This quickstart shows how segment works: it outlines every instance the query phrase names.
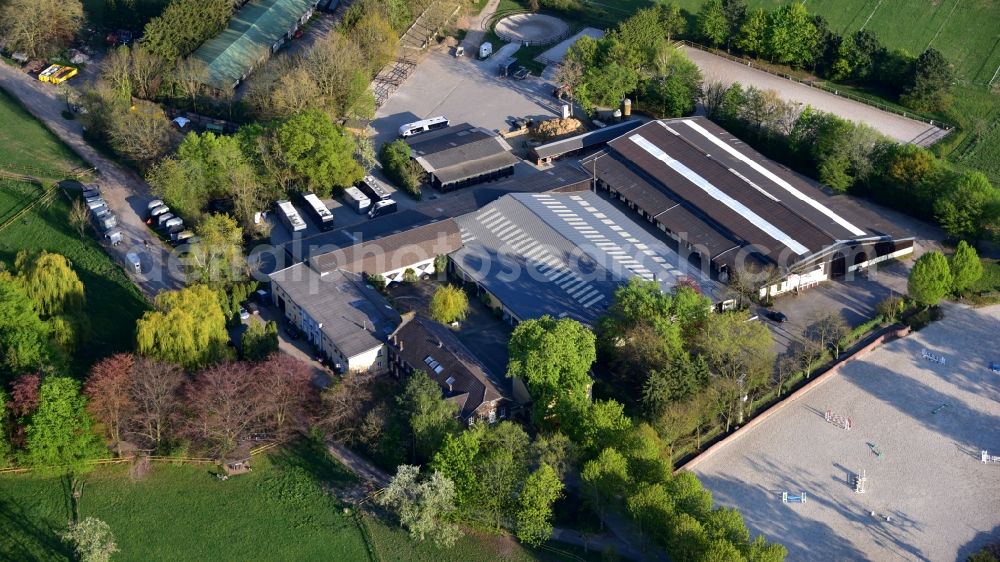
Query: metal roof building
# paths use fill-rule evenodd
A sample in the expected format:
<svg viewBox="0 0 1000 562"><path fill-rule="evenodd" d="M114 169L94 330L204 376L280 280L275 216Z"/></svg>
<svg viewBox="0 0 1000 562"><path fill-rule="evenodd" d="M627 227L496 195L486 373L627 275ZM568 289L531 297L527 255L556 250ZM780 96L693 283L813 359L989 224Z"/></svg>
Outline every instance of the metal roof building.
<svg viewBox="0 0 1000 562"><path fill-rule="evenodd" d="M380 293L366 283L359 274L338 270L322 274L301 263L270 274L274 303L289 321L301 330L305 338L322 349L329 358L346 370L383 372L388 368L384 346L387 339L401 322L400 316Z"/></svg>
<svg viewBox="0 0 1000 562"><path fill-rule="evenodd" d="M463 123L423 134L406 139L413 158L429 174L431 186L443 191L449 191L463 187L512 175L514 166L521 160L511 153L512 148L504 139L490 131Z"/></svg>
<svg viewBox="0 0 1000 562"><path fill-rule="evenodd" d="M628 279L635 276L658 281L663 289L669 291L681 281L692 281L714 302L722 302L725 289L600 196L591 192L571 193L521 194L507 195L474 213L456 219L462 231L463 247L451 256L457 273L465 279L474 282L494 300L493 306L501 306L509 319L519 321L547 314L556 317L568 316L592 325L611 302L615 290Z"/></svg>
<svg viewBox="0 0 1000 562"><path fill-rule="evenodd" d="M537 164L543 164L566 155L592 148L616 138L640 126L644 122L637 120L630 120L603 128L533 147L530 152Z"/></svg>
<svg viewBox="0 0 1000 562"><path fill-rule="evenodd" d="M582 168L597 178L597 187L619 198L650 222L711 263L723 276L735 268L775 266L789 278L772 292L776 294L912 251L912 239L904 236L884 220L845 197L833 197L746 146L742 141L703 117L650 122L609 142L606 149L579 162Z"/></svg>
<svg viewBox="0 0 1000 562"><path fill-rule="evenodd" d="M274 52L278 50L311 15L318 0L249 0L232 18L224 31L200 46L191 56L205 64L207 71L205 84L220 90L233 89Z"/></svg>

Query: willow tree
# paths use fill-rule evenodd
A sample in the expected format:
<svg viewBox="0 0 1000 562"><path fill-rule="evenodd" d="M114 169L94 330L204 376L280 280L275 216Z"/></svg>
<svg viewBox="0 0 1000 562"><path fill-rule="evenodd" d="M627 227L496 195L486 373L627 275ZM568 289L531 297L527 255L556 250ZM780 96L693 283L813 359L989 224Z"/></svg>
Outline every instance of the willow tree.
<svg viewBox="0 0 1000 562"><path fill-rule="evenodd" d="M139 353L165 361L180 364L188 368L197 368L220 361L227 356L227 342L229 338L226 328L226 319L218 300L217 293L204 285L195 285L181 290L162 293L155 298L155 310L147 312L137 323L137 346Z"/></svg>
<svg viewBox="0 0 1000 562"><path fill-rule="evenodd" d="M78 312L84 304L84 286L68 261L63 255L42 251L40 254L33 256L25 252L18 253L15 266L18 271L18 279L25 293L36 305L36 310L41 317L45 318Z"/></svg>

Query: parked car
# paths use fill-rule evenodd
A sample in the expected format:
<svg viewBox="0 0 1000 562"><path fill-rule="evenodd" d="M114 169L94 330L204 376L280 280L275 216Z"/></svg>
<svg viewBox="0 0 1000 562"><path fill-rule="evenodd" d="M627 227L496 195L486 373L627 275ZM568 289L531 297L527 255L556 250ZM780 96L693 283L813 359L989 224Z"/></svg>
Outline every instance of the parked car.
<svg viewBox="0 0 1000 562"><path fill-rule="evenodd" d="M529 70L523 66L519 66L513 74L513 78L517 80L524 80L529 74Z"/></svg>
<svg viewBox="0 0 1000 562"><path fill-rule="evenodd" d="M783 323L788 320L787 316L783 313L779 311L772 310L768 310L765 314L767 318L777 323Z"/></svg>
<svg viewBox="0 0 1000 562"><path fill-rule="evenodd" d="M285 331L290 338L294 340L299 339L301 334L297 328L293 325L289 323L285 327Z"/></svg>
<svg viewBox="0 0 1000 562"><path fill-rule="evenodd" d="M241 320L248 320L250 316L250 315L249 311L244 307L242 305L239 309L239 315Z"/></svg>

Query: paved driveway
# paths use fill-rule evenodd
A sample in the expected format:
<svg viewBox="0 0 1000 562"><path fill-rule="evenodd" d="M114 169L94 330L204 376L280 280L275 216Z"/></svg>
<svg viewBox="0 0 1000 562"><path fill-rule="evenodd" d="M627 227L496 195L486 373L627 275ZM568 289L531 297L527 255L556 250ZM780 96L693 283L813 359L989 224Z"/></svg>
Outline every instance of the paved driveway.
<svg viewBox="0 0 1000 562"><path fill-rule="evenodd" d="M915 142L923 146L933 143L944 132L940 129L917 120L907 118L815 88L776 76L707 52L699 49L683 46L683 50L701 70L706 82L717 81L727 85L738 82L746 86L752 85L758 88L776 90L783 99L811 106L817 109L835 114L843 118L867 124L889 137L903 143Z"/></svg>
<svg viewBox="0 0 1000 562"><path fill-rule="evenodd" d="M0 87L21 102L29 112L41 121L58 137L98 171L97 182L107 203L116 216L125 236L125 242L115 247L104 244L107 251L124 264L127 252L138 252L142 261L142 274L125 271L147 297L152 297L161 291L177 289L183 286L182 273L170 270L177 267L177 260L170 260L171 252L145 224L143 218L148 203L152 198L148 185L138 174L105 157L83 139L81 122L74 120L66 120L60 115L66 106L56 88L37 80L20 70L5 64L0 64Z"/></svg>
<svg viewBox="0 0 1000 562"><path fill-rule="evenodd" d="M492 130L505 130L509 128L508 119L514 117L529 117L539 120L558 116L559 106L551 95L552 86L535 76L522 81L502 79L498 76L497 64L501 60L495 55L484 61L478 61L469 57L455 58L442 49L428 54L409 78L377 112L373 126L376 131L376 146L397 138L399 125L438 115L446 116L453 124L465 122Z"/></svg>

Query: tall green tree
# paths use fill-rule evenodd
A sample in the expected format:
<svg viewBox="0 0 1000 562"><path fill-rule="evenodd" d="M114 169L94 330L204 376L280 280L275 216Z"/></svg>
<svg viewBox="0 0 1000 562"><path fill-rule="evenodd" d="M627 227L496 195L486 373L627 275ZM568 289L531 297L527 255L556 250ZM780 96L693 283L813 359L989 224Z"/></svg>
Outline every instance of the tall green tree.
<svg viewBox="0 0 1000 562"><path fill-rule="evenodd" d="M935 215L946 234L954 238L966 239L975 242L984 238L986 224L991 220L990 213L1000 199L1000 191L992 185L987 177L980 172L966 172L954 180L937 199L934 205Z"/></svg>
<svg viewBox="0 0 1000 562"><path fill-rule="evenodd" d="M0 389L0 469L8 467L11 463L13 451L9 436L11 432L11 424L8 409L9 399L7 393Z"/></svg>
<svg viewBox="0 0 1000 562"><path fill-rule="evenodd" d="M205 217L195 230L201 241L191 246L188 259L191 266L190 276L193 281L202 283L214 289L229 288L246 279L248 271L247 263L242 251L243 231L235 219L226 214L213 214Z"/></svg>
<svg viewBox="0 0 1000 562"><path fill-rule="evenodd" d="M62 255L43 251L39 254L33 256L23 252L19 254L15 266L18 271L18 279L25 293L36 305L36 311L44 318L79 312L84 303L84 287L69 261Z"/></svg>
<svg viewBox="0 0 1000 562"><path fill-rule="evenodd" d="M732 422L742 425L745 414L746 399L750 393L766 384L774 364L773 340L770 332L764 324L759 322L748 322L746 313L730 312L712 315L706 325L698 346L726 399L726 409L727 431Z"/></svg>
<svg viewBox="0 0 1000 562"><path fill-rule="evenodd" d="M597 457L585 463L582 468L581 475L590 500L599 514L603 514L606 510L610 501L616 496L624 492L629 482L628 459L614 448L606 448Z"/></svg>
<svg viewBox="0 0 1000 562"><path fill-rule="evenodd" d="M277 324L272 321L265 322L258 319L252 318L247 329L241 336L241 344L242 356L248 361L260 361L278 351L278 343Z"/></svg>
<svg viewBox="0 0 1000 562"><path fill-rule="evenodd" d="M554 469L544 463L535 471L528 476L518 497L518 506L516 521L518 538L523 542L530 545L537 546L549 540L552 534L552 504L561 497L564 486Z"/></svg>
<svg viewBox="0 0 1000 562"><path fill-rule="evenodd" d="M914 265L908 277L908 294L919 303L926 306L937 305L940 301L953 287L953 281L951 271L947 260L944 255L936 251L930 251L921 256Z"/></svg>
<svg viewBox="0 0 1000 562"><path fill-rule="evenodd" d="M954 254L950 260L950 268L952 276L952 290L957 293L960 293L974 284L981 278L984 272L983 266L975 249L963 240L959 242Z"/></svg>
<svg viewBox="0 0 1000 562"><path fill-rule="evenodd" d="M797 2L792 2L781 7L771 13L768 30L767 47L767 53L772 61L797 67L808 65L812 62L812 58L818 37L817 31L812 19L802 4Z"/></svg>
<svg viewBox="0 0 1000 562"><path fill-rule="evenodd" d="M17 281L0 274L0 364L8 374L17 374L38 368L52 360L48 343L48 329L35 310L35 304L24 292Z"/></svg>
<svg viewBox="0 0 1000 562"><path fill-rule="evenodd" d="M80 384L72 378L60 376L51 376L42 381L39 393L39 403L37 409L31 416L26 431L24 460L30 465L52 470L62 474L79 475L93 467L86 462L106 455L101 439L92 429L91 419L85 410L86 400L80 392Z"/></svg>
<svg viewBox="0 0 1000 562"><path fill-rule="evenodd" d="M279 125L277 131L277 136L283 155L284 163L297 175L297 183L302 190L315 192L321 196L329 195L334 187L344 188L351 186L363 178L364 172L353 156L355 145L353 138L340 127L335 125L326 114L316 110L308 110L293 116Z"/></svg>
<svg viewBox="0 0 1000 562"><path fill-rule="evenodd" d="M917 59L913 66L911 82L902 98L903 103L922 111L944 111L952 102L951 87L955 80L953 67L940 52L933 48L927 48Z"/></svg>
<svg viewBox="0 0 1000 562"><path fill-rule="evenodd" d="M755 56L760 55L766 52L766 46L768 27L768 19L766 14L763 9L758 8L751 11L741 26L738 33L736 41L736 47L746 53Z"/></svg>
<svg viewBox="0 0 1000 562"><path fill-rule="evenodd" d="M459 425L456 419L456 405L442 396L441 387L423 371L417 370L407 379L403 392L396 398L402 417L407 422L412 438L412 448L417 459L429 460L440 447L446 436L459 431Z"/></svg>
<svg viewBox="0 0 1000 562"><path fill-rule="evenodd" d="M595 337L585 326L572 319L553 319L547 315L537 319L524 321L515 328L509 344L509 359L507 375L525 380L534 401L534 417L537 423L561 412L583 410L588 399L591 382L589 370L596 358Z"/></svg>
<svg viewBox="0 0 1000 562"><path fill-rule="evenodd" d="M696 27L698 36L711 46L718 47L726 42L729 32L729 23L727 19L722 0L710 0L705 3L697 14Z"/></svg>
<svg viewBox="0 0 1000 562"><path fill-rule="evenodd" d="M165 361L182 365L191 369L205 366L225 359L228 355L227 344L229 337L226 328L226 320L215 292L203 285L194 285L181 290L159 293L154 302L154 310L146 312L137 323L137 349L139 353Z"/></svg>

